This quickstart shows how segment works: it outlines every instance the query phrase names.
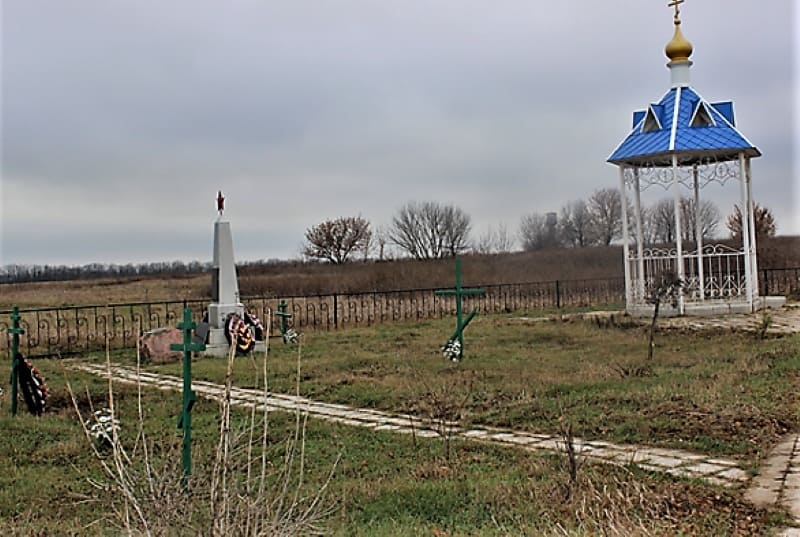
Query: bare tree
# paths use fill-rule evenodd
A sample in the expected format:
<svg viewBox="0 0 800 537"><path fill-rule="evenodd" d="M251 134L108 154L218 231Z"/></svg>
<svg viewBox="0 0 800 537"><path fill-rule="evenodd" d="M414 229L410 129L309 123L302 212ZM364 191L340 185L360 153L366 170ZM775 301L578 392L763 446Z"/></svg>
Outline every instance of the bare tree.
<svg viewBox="0 0 800 537"><path fill-rule="evenodd" d="M389 240L389 232L385 226L379 226L374 232L374 237L378 254L378 260L382 261L385 260L386 250L386 246Z"/></svg>
<svg viewBox="0 0 800 537"><path fill-rule="evenodd" d="M646 210L645 226L647 231L645 235L648 242L665 244L676 241L675 224L675 204L672 198L664 198L655 203L652 207ZM697 216L694 199L681 197L679 203L681 219L681 238L685 241L694 241L696 237L696 226ZM715 235L720 219L720 213L716 206L708 200L700 202L700 217L702 238L709 238Z"/></svg>
<svg viewBox="0 0 800 537"><path fill-rule="evenodd" d="M474 247L474 251L481 254L504 253L510 252L514 246L514 238L510 233L506 224L502 221L496 228L489 226L486 231L478 239Z"/></svg>
<svg viewBox="0 0 800 537"><path fill-rule="evenodd" d="M753 204L754 224L756 235L756 240L769 237L774 237L776 232L776 227L774 217L770 210L755 203ZM728 218L726 224L733 240L742 241L742 214L738 205L735 205L733 213Z"/></svg>
<svg viewBox="0 0 800 537"><path fill-rule="evenodd" d="M498 253L507 253L512 251L515 246L515 239L505 222L500 222L497 227L495 233L495 251Z"/></svg>
<svg viewBox="0 0 800 537"><path fill-rule="evenodd" d="M621 200L619 190L612 188L602 188L594 191L588 202L588 210L590 217L592 236L597 243L604 245L608 245L614 240L620 238L622 231L622 219Z"/></svg>
<svg viewBox="0 0 800 537"><path fill-rule="evenodd" d="M302 253L309 258L324 259L337 264L345 263L354 252L362 252L369 248L372 235L369 222L361 216L356 217L340 217L336 219L325 221L307 230L305 236L307 242Z"/></svg>
<svg viewBox="0 0 800 537"><path fill-rule="evenodd" d="M674 200L665 198L658 201L646 211L646 227L648 231L647 236L650 242L658 244L665 244L673 242L676 237L675 231L674 208Z"/></svg>
<svg viewBox="0 0 800 537"><path fill-rule="evenodd" d="M590 221L590 217L585 200L579 199L568 203L562 207L558 229L561 243L567 245L575 247L584 247L591 244Z"/></svg>
<svg viewBox="0 0 800 537"><path fill-rule="evenodd" d="M696 240L696 232L697 216L695 200L691 198L682 197L680 201L681 216L682 236L683 240L692 241ZM700 214L701 234L702 238L709 238L715 235L720 219L720 213L716 206L709 200L702 200L699 205Z"/></svg>
<svg viewBox="0 0 800 537"><path fill-rule="evenodd" d="M548 213L544 215L537 213L532 213L523 217L520 224L519 234L523 249L529 251L555 247L559 245L558 241L557 228L558 223L556 213Z"/></svg>
<svg viewBox="0 0 800 537"><path fill-rule="evenodd" d="M491 225L486 231L480 235L474 245L473 250L475 253L482 254L489 254L493 253L494 243L494 233Z"/></svg>
<svg viewBox="0 0 800 537"><path fill-rule="evenodd" d="M459 208L435 202L409 202L399 210L393 218L392 225L388 232L390 241L415 259L428 259L455 256L469 248L470 217Z"/></svg>

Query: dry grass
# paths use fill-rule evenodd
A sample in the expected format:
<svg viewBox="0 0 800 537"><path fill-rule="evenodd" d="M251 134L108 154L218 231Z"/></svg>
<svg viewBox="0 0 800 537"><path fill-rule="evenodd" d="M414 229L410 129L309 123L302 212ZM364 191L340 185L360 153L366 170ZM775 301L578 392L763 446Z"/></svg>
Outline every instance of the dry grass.
<svg viewBox="0 0 800 537"><path fill-rule="evenodd" d="M220 537L235 535L252 537L269 536L279 537L321 535L325 533L324 522L334 511L333 504L326 500L326 494L333 478L338 459L325 480L310 495L306 489L305 462L306 420L297 409L294 434L286 442L286 449L282 465L268 464L269 434L269 414L265 403L259 420L254 404L242 431L234 431L231 412L231 382L236 346L232 345L227 361L225 389L221 404L217 441L211 464L196 464L191 475L184 475L175 462L179 459L177 449L157 457L159 442L146 436L141 384L137 384L137 420L133 443L123 441L118 427L109 427L103 441L99 443L90 430L91 419L86 421L69 381L67 390L89 446L105 477L91 482L109 498L106 507L111 513L110 522L127 535L199 534ZM109 353L106 349L108 414L116 423L119 413L116 407ZM267 375L267 351L263 357L264 399L268 398ZM137 372L140 366L140 354L137 346ZM301 354L298 346L298 375ZM92 415L91 396L87 393Z"/></svg>
<svg viewBox="0 0 800 537"><path fill-rule="evenodd" d="M421 261L405 259L382 262L357 262L339 266L326 263L306 262L283 262L267 264L245 264L239 267L239 282L242 295L289 296L438 287L451 286L454 280L452 259ZM210 297L210 275L199 275L151 277L15 284L1 284L0 308L7 308L14 304L24 307L37 307L192 299ZM491 255L464 255L464 280L471 285L483 285L542 281L621 278L623 274L621 246L609 246L578 249L559 249ZM759 266L773 268L800 267L800 237L779 237L759 243Z"/></svg>
<svg viewBox="0 0 800 537"><path fill-rule="evenodd" d="M102 305L118 303L178 300L196 298L202 298L206 293L206 289L210 284L210 277L206 275L193 275L185 277L118 279L78 280L59 282L38 282L11 284L0 284L2 295L0 299L0 308L8 308L14 305L24 307L47 307L69 305Z"/></svg>

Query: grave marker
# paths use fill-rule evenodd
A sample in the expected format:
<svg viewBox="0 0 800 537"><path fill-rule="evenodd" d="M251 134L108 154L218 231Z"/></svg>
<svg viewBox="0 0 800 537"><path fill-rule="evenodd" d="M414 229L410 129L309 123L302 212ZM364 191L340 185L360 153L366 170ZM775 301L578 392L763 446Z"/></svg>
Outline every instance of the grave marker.
<svg viewBox="0 0 800 537"><path fill-rule="evenodd" d="M203 343L192 342L192 331L198 326L192 321L191 308L185 308L182 322L177 325L183 332L183 344L170 344L170 350L183 351L183 395L182 410L178 420L178 428L183 429L182 456L183 471L182 484L185 489L188 485L188 479L191 474L192 467L191 462L191 411L197 397L191 386L191 353L205 350L207 346Z"/></svg>
<svg viewBox="0 0 800 537"><path fill-rule="evenodd" d="M464 342L463 339L463 331L477 313L477 307L464 319L463 314L462 300L463 296L480 296L485 295L485 290L474 288L462 288L461 260L456 257L456 285L454 289L435 290L435 296L455 296L457 321L456 330L443 347L443 351L452 361L460 361L463 357Z"/></svg>

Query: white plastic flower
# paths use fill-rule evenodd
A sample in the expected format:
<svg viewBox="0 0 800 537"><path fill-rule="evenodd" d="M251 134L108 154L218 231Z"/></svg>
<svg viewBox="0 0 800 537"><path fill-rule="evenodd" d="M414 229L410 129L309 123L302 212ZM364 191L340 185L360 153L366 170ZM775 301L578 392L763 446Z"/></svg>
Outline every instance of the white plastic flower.
<svg viewBox="0 0 800 537"><path fill-rule="evenodd" d="M448 341L442 348L442 350L444 357L452 361L456 362L460 360L462 355L462 351L460 343L458 339L454 339Z"/></svg>
<svg viewBox="0 0 800 537"><path fill-rule="evenodd" d="M295 330L290 328L287 331L283 336L284 343L296 343L298 339L301 334L298 334Z"/></svg>
<svg viewBox="0 0 800 537"><path fill-rule="evenodd" d="M89 435L99 443L107 445L112 445L115 430L118 436L120 429L120 421L114 418L109 408L104 408L94 412L93 417L86 420L85 425L89 431Z"/></svg>

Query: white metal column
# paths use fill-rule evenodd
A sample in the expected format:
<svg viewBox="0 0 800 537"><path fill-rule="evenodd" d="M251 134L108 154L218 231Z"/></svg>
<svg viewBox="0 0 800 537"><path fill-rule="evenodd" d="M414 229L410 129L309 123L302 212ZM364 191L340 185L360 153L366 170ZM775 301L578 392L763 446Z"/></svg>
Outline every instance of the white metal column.
<svg viewBox="0 0 800 537"><path fill-rule="evenodd" d="M684 282L685 273L683 263L682 232L680 213L680 184L678 174L678 166L677 155L672 154L673 189L676 247L677 275L680 281ZM683 285L679 292L678 306L680 315L684 315L684 300Z"/></svg>
<svg viewBox="0 0 800 537"><path fill-rule="evenodd" d="M703 239L700 200L699 192L698 169L696 163L693 167L693 183L695 211L695 229L697 252L697 259L698 267L697 271L699 283L700 302L704 301L705 297L705 290L703 256Z"/></svg>
<svg viewBox="0 0 800 537"><path fill-rule="evenodd" d="M759 284L757 266L757 231L754 220L754 203L752 195L752 183L751 160L748 156L745 159L745 167L746 193L748 201L749 212L750 242L751 254L749 258L751 264L752 286L753 298L759 297Z"/></svg>
<svg viewBox="0 0 800 537"><path fill-rule="evenodd" d="M637 258L637 272L638 270L637 287L638 295L641 300L644 296L645 292L645 281L644 260L643 247L644 243L642 219L640 192L640 186L639 169L634 167L634 206L636 221Z"/></svg>
<svg viewBox="0 0 800 537"><path fill-rule="evenodd" d="M741 217L741 230L742 234L745 271L745 285L747 302L752 312L753 306L752 266L750 260L751 253L750 246L750 229L751 225L750 210L750 206L747 193L747 175L744 152L739 154L741 207L740 211Z"/></svg>
<svg viewBox="0 0 800 537"><path fill-rule="evenodd" d="M625 178L625 166L619 166L620 182L620 196L622 211L623 250L624 262L625 287L626 301L626 309L629 311L633 304L632 299L632 292L630 268L629 257L629 236L628 232L627 201Z"/></svg>

